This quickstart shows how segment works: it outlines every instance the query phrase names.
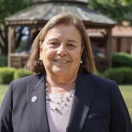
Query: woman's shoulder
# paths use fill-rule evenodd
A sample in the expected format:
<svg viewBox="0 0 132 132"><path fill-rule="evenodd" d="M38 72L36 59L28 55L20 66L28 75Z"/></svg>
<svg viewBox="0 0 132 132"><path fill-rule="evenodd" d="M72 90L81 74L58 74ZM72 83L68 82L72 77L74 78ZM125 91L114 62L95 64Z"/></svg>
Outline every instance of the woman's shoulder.
<svg viewBox="0 0 132 132"><path fill-rule="evenodd" d="M90 80L94 83L98 85L106 86L109 85L113 85L111 84L116 85L118 84L113 80L112 80L98 76L94 74L89 73L88 72L87 77L91 79Z"/></svg>
<svg viewBox="0 0 132 132"><path fill-rule="evenodd" d="M18 86L22 85L25 86L23 85L27 85L35 81L39 80L43 77L43 73L37 73L39 74L34 74L29 76L23 77L12 81L11 83L13 83L13 85L20 85Z"/></svg>
<svg viewBox="0 0 132 132"><path fill-rule="evenodd" d="M99 90L103 89L101 90L103 91L110 91L108 90L112 91L110 90L117 91L119 92L119 88L117 83L113 80L112 80L98 76L94 74L89 73L89 74L86 75L88 79L85 80L89 80L91 84L96 85L96 88ZM87 83L89 83L88 81Z"/></svg>
<svg viewBox="0 0 132 132"><path fill-rule="evenodd" d="M98 81L99 80L100 81L104 81L109 82L114 81L109 79L108 79L94 74L90 73L87 75L91 77L90 78L95 80Z"/></svg>

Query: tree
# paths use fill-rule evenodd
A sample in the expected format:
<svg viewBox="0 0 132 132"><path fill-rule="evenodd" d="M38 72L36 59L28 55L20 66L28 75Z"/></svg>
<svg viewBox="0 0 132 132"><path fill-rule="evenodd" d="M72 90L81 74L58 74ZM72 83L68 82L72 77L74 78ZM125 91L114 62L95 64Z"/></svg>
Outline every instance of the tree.
<svg viewBox="0 0 132 132"><path fill-rule="evenodd" d="M33 0L0 0L0 14L1 12L0 17L0 44L1 54L3 55L7 55L8 51L8 27L5 23L5 18L19 11L20 10L21 10L33 4ZM23 29L23 27L19 27L19 30L17 32L18 35L16 41L16 46L19 46L22 36L24 35L22 31Z"/></svg>
<svg viewBox="0 0 132 132"><path fill-rule="evenodd" d="M123 21L126 20L124 21L129 21L131 26L132 26L132 0L89 0L89 4L88 6L93 9L97 10L106 15L112 18L117 21L117 22L119 25L122 24Z"/></svg>

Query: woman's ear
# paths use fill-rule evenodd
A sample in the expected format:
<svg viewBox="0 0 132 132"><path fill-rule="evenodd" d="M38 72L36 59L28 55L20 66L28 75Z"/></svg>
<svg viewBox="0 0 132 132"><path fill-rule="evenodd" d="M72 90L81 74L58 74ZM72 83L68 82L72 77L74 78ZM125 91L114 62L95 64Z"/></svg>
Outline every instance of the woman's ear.
<svg viewBox="0 0 132 132"><path fill-rule="evenodd" d="M42 51L42 47L40 45L40 54Z"/></svg>
<svg viewBox="0 0 132 132"><path fill-rule="evenodd" d="M42 47L40 47L39 58L40 61L42 61Z"/></svg>
<svg viewBox="0 0 132 132"><path fill-rule="evenodd" d="M40 43L39 54L39 60L42 61L42 53L43 49L41 44Z"/></svg>
<svg viewBox="0 0 132 132"><path fill-rule="evenodd" d="M39 43L40 47L40 53L41 53L43 49L42 48L42 42Z"/></svg>
<svg viewBox="0 0 132 132"><path fill-rule="evenodd" d="M81 52L81 56L82 56L84 48L84 46L82 46Z"/></svg>

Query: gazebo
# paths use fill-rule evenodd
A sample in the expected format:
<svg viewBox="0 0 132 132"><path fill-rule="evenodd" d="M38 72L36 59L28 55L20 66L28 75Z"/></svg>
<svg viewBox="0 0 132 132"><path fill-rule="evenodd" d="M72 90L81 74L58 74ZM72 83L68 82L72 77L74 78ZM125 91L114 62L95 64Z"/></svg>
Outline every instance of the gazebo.
<svg viewBox="0 0 132 132"><path fill-rule="evenodd" d="M34 4L34 5L31 6L23 10L22 10L7 18L5 20L6 23L9 27L8 34L9 32L8 45L8 66L13 67L19 68L24 66L29 56L29 54L16 54L15 51L15 35L16 29L18 26L27 27L30 29L29 32L30 39L32 35L33 31L40 31L40 30L47 22L47 21L55 15L62 12L70 12L74 14L82 20L87 30L90 37L91 41L99 40L103 40L106 52L106 56L110 55L111 53L111 30L114 25L115 27L116 22L104 15L99 12L92 10L87 7L88 3L88 0L36 0Z"/></svg>

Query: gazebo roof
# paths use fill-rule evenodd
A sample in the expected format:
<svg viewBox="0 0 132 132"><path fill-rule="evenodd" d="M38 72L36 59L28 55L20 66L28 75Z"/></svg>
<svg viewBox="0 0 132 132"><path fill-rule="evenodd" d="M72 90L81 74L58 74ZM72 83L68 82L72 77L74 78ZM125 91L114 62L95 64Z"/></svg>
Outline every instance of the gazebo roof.
<svg viewBox="0 0 132 132"><path fill-rule="evenodd" d="M64 3L64 2L68 3L72 3L85 4L85 5L89 3L87 2L90 0L34 0L35 2L40 3L44 3L55 2Z"/></svg>
<svg viewBox="0 0 132 132"><path fill-rule="evenodd" d="M44 2L42 3L37 3L25 9L18 12L11 16L6 18L5 20L7 25L23 25L28 24L26 25L35 24L44 24L44 22L46 22L55 15L62 12L70 12L74 14L79 18L85 23L85 25L89 24L90 25L96 25L109 26L111 27L115 25L116 23L115 21L102 14L99 12L89 9L86 5L82 4L77 4L75 1L75 4L68 2Z"/></svg>

